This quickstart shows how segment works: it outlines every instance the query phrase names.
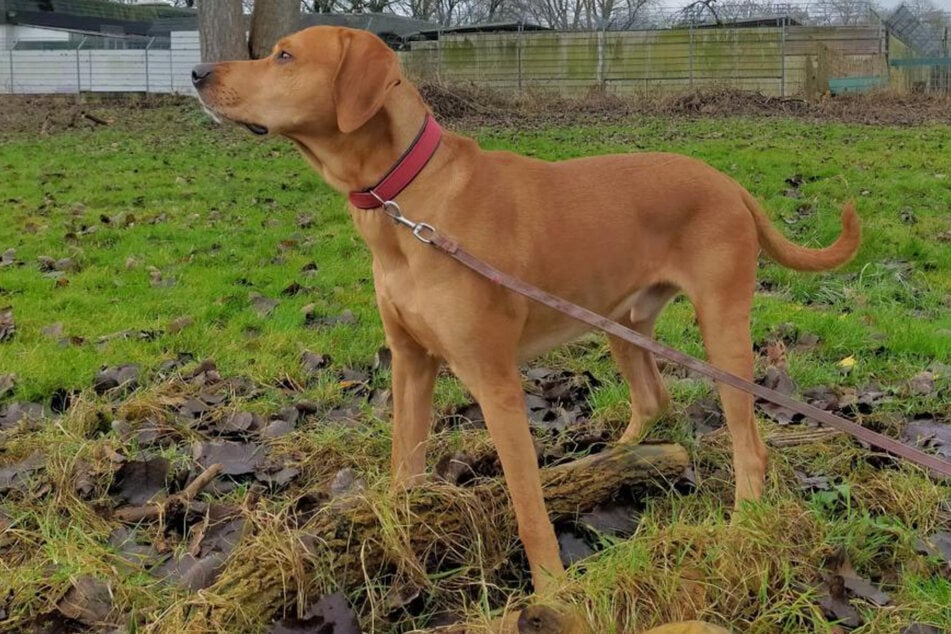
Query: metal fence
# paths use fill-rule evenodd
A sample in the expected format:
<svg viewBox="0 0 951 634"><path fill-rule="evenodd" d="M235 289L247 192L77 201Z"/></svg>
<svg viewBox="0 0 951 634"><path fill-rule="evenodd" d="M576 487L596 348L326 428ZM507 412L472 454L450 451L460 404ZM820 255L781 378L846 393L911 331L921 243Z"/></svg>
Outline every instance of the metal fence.
<svg viewBox="0 0 951 634"><path fill-rule="evenodd" d="M826 0L851 9L834 20L822 4L694 3L694 10L646 18L639 28L624 30L517 30L506 32L446 29L434 39L410 38L399 53L406 71L417 80L445 83L470 83L506 92L551 92L572 97L593 91L622 94L644 91L690 91L724 87L762 92L769 95L810 97L829 91L860 90L888 86L898 90L949 90L949 63L946 28L943 32L943 61L919 50L922 30L897 11L902 23L888 24L865 5L852 0ZM44 31L43 39L4 40L0 29L0 92L21 94L103 92L191 93L190 70L200 59L198 32L176 32L166 39ZM907 35L908 44L894 36L899 26L916 36Z"/></svg>
<svg viewBox="0 0 951 634"><path fill-rule="evenodd" d="M935 13L931 15L932 20L922 19L903 5L891 14L886 23L888 28L898 39L890 50L889 61L892 73L906 90L917 91L929 90L951 93L951 41L948 16Z"/></svg>
<svg viewBox="0 0 951 634"><path fill-rule="evenodd" d="M471 83L506 92L552 92L564 95L577 95L595 91L619 94L665 91L685 92L724 87L754 91L777 96L812 96L828 89L831 80L861 78L866 86L888 84L887 33L880 25L813 27L783 24L773 26L704 28L698 27L637 31L475 33L445 34L437 41L412 43L410 51L403 54L403 65L415 79L443 83Z"/></svg>
<svg viewBox="0 0 951 634"><path fill-rule="evenodd" d="M201 60L197 33L173 33L171 37L97 36L60 32L58 40L15 40L7 43L6 50L0 50L0 93L39 94L102 92L185 93L191 91L190 72L192 66Z"/></svg>

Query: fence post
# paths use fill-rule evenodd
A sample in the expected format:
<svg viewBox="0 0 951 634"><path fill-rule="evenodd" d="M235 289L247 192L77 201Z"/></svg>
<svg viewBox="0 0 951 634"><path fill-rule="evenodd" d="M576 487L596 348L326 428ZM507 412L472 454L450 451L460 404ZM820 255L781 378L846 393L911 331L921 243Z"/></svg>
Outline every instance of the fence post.
<svg viewBox="0 0 951 634"><path fill-rule="evenodd" d="M786 75L786 64L785 47L786 33L787 17L783 17L781 24L780 56L781 66L780 89L780 97L785 99Z"/></svg>
<svg viewBox="0 0 951 634"><path fill-rule="evenodd" d="M646 49L647 53L643 55L643 86L644 94L647 95L650 87L648 78L653 63L649 63L650 55L650 46L647 46Z"/></svg>
<svg viewBox="0 0 951 634"><path fill-rule="evenodd" d="M10 94L16 94L14 80L14 50L16 46L18 41L14 41L9 51L10 84Z"/></svg>
<svg viewBox="0 0 951 634"><path fill-rule="evenodd" d="M943 68L943 76L944 80L942 88L945 93L951 91L951 66L945 65ZM943 50L943 54L946 59L949 55L949 26L944 26Z"/></svg>
<svg viewBox="0 0 951 634"><path fill-rule="evenodd" d="M149 58L150 49L155 39L154 35L149 41L145 49L145 78L146 96L148 97L150 93L150 75Z"/></svg>
<svg viewBox="0 0 951 634"><path fill-rule="evenodd" d="M437 58L436 73L437 83L441 85L443 84L442 74L443 58L442 60L443 54L442 48L443 40L443 34L441 24L437 32Z"/></svg>
<svg viewBox="0 0 951 634"><path fill-rule="evenodd" d="M170 33L169 40L169 74L170 82L169 89L170 87L169 94L175 94L174 83L174 64L173 66L174 48L173 43L174 41Z"/></svg>
<svg viewBox="0 0 951 634"><path fill-rule="evenodd" d="M523 97L523 79L522 60L523 38L523 23L519 19L517 33L517 45L516 49L517 55L517 81L518 95Z"/></svg>
<svg viewBox="0 0 951 634"><path fill-rule="evenodd" d="M605 35L605 30L606 26L597 29L597 45L598 55L596 73L597 86L599 91L603 92L606 88L604 76L604 61Z"/></svg>
<svg viewBox="0 0 951 634"><path fill-rule="evenodd" d="M76 86L76 91L77 97L81 94L81 77L80 54L82 48L88 36L84 36L77 47L76 52L76 69L77 73L76 78L77 79Z"/></svg>
<svg viewBox="0 0 951 634"><path fill-rule="evenodd" d="M689 40L688 51L689 77L689 88L692 92L694 85L694 32L693 23L691 22L688 26L688 36Z"/></svg>

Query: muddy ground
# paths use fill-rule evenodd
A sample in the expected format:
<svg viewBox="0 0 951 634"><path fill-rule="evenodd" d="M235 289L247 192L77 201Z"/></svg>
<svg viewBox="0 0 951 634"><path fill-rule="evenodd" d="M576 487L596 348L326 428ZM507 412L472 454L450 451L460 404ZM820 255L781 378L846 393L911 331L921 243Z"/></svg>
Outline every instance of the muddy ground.
<svg viewBox="0 0 951 634"><path fill-rule="evenodd" d="M693 94L623 97L594 93L579 99L568 99L541 93L514 97L473 86L448 86L425 84L419 89L440 120L470 128L478 126L517 126L595 123L622 120L631 116L716 117L739 116L792 117L823 122L900 125L917 125L931 123L951 123L951 95L921 93L903 94L888 92L823 97L812 102L797 98L781 98L737 90L719 90ZM118 119L135 120L136 112L179 104L188 111L195 105L191 97L162 95L142 96L0 96L0 133L31 133L48 134L78 127L97 127Z"/></svg>

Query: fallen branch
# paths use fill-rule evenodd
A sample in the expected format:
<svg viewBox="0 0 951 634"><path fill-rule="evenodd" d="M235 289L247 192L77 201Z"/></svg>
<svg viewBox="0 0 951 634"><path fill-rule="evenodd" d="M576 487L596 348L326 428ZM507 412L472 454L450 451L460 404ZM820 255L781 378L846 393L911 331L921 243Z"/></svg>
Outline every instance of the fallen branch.
<svg viewBox="0 0 951 634"><path fill-rule="evenodd" d="M210 466L193 480L177 497L182 501L186 502L191 500L195 497L221 472L223 465L219 463L215 463Z"/></svg>
<svg viewBox="0 0 951 634"><path fill-rule="evenodd" d="M595 634L581 616L568 605L558 609L545 605L538 604L528 606L518 614L517 620L510 618L515 624L503 622L498 630L499 634L550 634ZM644 634L731 634L728 630L715 625L698 621L685 621L660 626L641 633Z"/></svg>
<svg viewBox="0 0 951 634"><path fill-rule="evenodd" d="M823 427L817 427L800 430L786 431L774 431L767 434L765 441L768 445L775 447L787 447L804 445L827 441L830 438L844 435L843 432L831 428Z"/></svg>
<svg viewBox="0 0 951 634"><path fill-rule="evenodd" d="M480 547L505 557L515 529L514 514L502 479L495 479L475 486L463 487L432 485L415 489L401 497L381 499L359 495L337 498L298 529L283 534L297 544L294 565L280 560L284 549L239 548L218 582L203 594L211 602L192 614L187 631L203 631L200 622L235 619L235 605L246 615L270 614L295 597L286 591L305 581L312 591L322 591L314 577L330 579L340 588L349 589L364 584L367 574L372 578L398 568L415 568L423 579L426 573L417 562L438 562L452 566L455 560L463 561L468 548ZM624 444L591 456L542 471L543 488L550 515L556 519L576 516L614 498L621 487L657 485L668 482L680 476L688 465L688 455L681 446L669 444ZM288 577L291 572L304 577L296 581ZM310 556L300 557L301 544Z"/></svg>
<svg viewBox="0 0 951 634"><path fill-rule="evenodd" d="M109 125L109 121L100 118L90 113L83 111L82 116L88 120L98 125Z"/></svg>
<svg viewBox="0 0 951 634"><path fill-rule="evenodd" d="M157 519L163 517L173 508L180 508L187 512L193 499L221 472L224 465L217 463L210 466L200 474L181 492L170 496L160 501L140 506L126 506L115 510L113 517L124 523L132 524L148 519Z"/></svg>

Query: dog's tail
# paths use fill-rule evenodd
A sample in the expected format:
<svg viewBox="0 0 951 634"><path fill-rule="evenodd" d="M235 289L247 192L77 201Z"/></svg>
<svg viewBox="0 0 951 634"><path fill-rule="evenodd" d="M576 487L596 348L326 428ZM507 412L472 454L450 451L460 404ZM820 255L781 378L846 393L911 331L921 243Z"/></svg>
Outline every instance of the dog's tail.
<svg viewBox="0 0 951 634"><path fill-rule="evenodd" d="M861 228L859 219L852 202L846 202L841 211L842 232L836 241L826 248L814 249L803 247L789 241L773 226L754 197L744 191L744 200L754 220L760 244L764 250L773 260L786 267L801 271L820 271L835 268L850 261L856 253L860 242Z"/></svg>

